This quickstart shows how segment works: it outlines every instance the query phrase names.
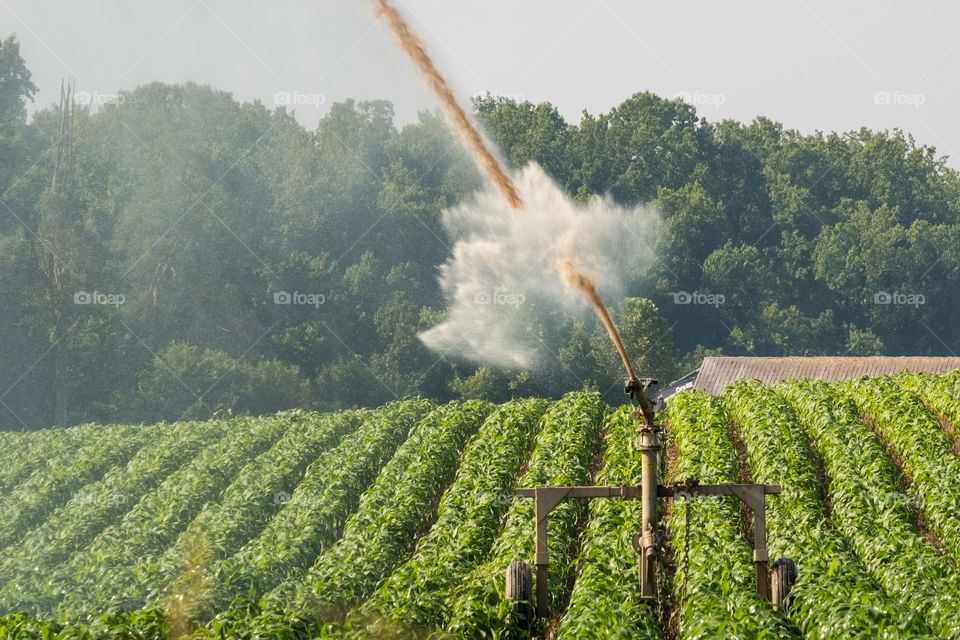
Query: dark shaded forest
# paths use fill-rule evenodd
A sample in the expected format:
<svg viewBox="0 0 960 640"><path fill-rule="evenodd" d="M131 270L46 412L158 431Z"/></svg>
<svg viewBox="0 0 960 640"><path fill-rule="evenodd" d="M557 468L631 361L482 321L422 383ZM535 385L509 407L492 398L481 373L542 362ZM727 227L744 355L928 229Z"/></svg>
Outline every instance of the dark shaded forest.
<svg viewBox="0 0 960 640"><path fill-rule="evenodd" d="M592 317L547 319L543 333L556 360L538 371L495 371L427 351L416 335L443 320L445 307L436 272L451 251L440 214L481 187L481 178L438 114L422 112L418 122L398 126L388 101L335 103L314 130L306 130L287 109L237 101L227 92L193 84L140 86L95 109L66 102L26 115L36 91L14 36L0 45L0 426L11 430L90 421L127 422L207 418L215 412L260 413L293 406L327 409L377 405L405 395L504 399L517 395L557 396L567 390L590 386L619 399L622 388L620 365L601 326ZM578 202L607 193L620 204L649 203L663 216L654 265L646 273L632 274L628 298L609 302L639 371L666 379L696 367L704 355L855 355L950 354L960 350L960 328L952 322L960 297L960 179L942 156L900 131L801 134L769 119L709 122L683 101L639 92L609 112L567 123L554 107L491 96L474 99L473 114L512 168L536 161Z"/></svg>

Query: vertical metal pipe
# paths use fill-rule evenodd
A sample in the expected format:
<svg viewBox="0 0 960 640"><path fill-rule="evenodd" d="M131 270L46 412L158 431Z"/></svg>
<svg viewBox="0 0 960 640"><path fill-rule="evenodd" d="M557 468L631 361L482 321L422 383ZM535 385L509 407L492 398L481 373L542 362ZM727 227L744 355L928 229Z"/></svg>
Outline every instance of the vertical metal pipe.
<svg viewBox="0 0 960 640"><path fill-rule="evenodd" d="M647 413L643 411L644 423L639 432L638 449L641 453L641 482L642 516L640 574L641 598L656 599L656 533L658 525L658 504L657 499L658 477L658 452L660 448L656 431Z"/></svg>
<svg viewBox="0 0 960 640"><path fill-rule="evenodd" d="M637 450L641 452L642 467L641 472L642 527L638 536L639 574L641 598L654 600L657 596L656 574L657 558L658 504L658 454L660 447L655 426L652 403L646 396L647 387L657 381L650 379L641 380L632 375L625 383L625 392L638 402L639 409L632 414L633 419L639 421L638 430Z"/></svg>
<svg viewBox="0 0 960 640"><path fill-rule="evenodd" d="M659 447L655 433L651 429L645 437L641 435L642 481L642 524L645 532L648 525L655 529L657 524L657 487L658 483L657 470L657 451Z"/></svg>

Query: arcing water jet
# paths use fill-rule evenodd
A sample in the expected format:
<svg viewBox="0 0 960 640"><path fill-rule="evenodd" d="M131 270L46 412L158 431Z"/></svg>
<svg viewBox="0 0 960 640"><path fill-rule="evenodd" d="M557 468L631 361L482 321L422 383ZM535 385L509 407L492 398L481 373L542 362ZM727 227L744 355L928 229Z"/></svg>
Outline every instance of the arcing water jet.
<svg viewBox="0 0 960 640"><path fill-rule="evenodd" d="M571 261L565 260L565 278L568 285L575 287L584 293L591 302L597 315L603 323L623 362L631 382L636 382L638 379L632 367L618 332L607 310L589 277L577 270Z"/></svg>
<svg viewBox="0 0 960 640"><path fill-rule="evenodd" d="M378 16L385 16L401 47L409 56L432 90L439 99L445 112L461 136L467 147L473 151L480 167L495 183L514 209L520 209L523 204L510 177L504 172L497 160L488 148L482 136L473 125L468 116L457 102L448 84L436 68L426 50L419 36L414 33L397 10L388 0L373 0Z"/></svg>

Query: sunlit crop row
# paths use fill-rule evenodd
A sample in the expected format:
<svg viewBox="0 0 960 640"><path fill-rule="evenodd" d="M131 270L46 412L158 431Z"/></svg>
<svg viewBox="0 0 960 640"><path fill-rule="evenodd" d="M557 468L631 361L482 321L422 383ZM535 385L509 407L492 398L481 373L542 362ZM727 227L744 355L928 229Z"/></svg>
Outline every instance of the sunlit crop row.
<svg viewBox="0 0 960 640"><path fill-rule="evenodd" d="M569 606L559 625L556 637L562 640L603 637L609 630L615 629L621 638L661 638L655 605L640 601L637 556L632 545L632 536L641 529L642 505L640 500L612 497L591 500L589 506L589 521L583 536L583 548ZM622 406L609 419L601 471L595 480L596 484L614 486L641 484L641 457L635 449L637 423L631 417L633 406Z"/></svg>
<svg viewBox="0 0 960 640"><path fill-rule="evenodd" d="M280 414L269 418L235 418L227 425L225 437L205 449L190 463L168 477L155 492L148 494L116 524L109 527L96 537L88 547L49 575L49 591L44 595L55 598L49 607L72 619L80 618L90 612L137 609L139 602L133 595L137 589L139 567L157 560L208 501L216 499L245 464L280 438L291 424L290 417Z"/></svg>
<svg viewBox="0 0 960 640"><path fill-rule="evenodd" d="M471 401L462 403L454 402L437 408L426 417L381 473L372 487L362 496L358 510L348 519L340 539L320 555L316 562L303 577L280 586L271 593L268 601L275 609L290 608L295 610L313 606L314 602L347 605L360 603L369 597L382 579L402 561L424 526L430 523L441 493L457 469L461 454L467 442L476 432L493 406L485 402Z"/></svg>
<svg viewBox="0 0 960 640"><path fill-rule="evenodd" d="M916 395L905 391L890 378L855 380L837 387L856 403L859 411L867 416L892 453L898 457L902 472L911 482L910 493L919 499L923 515L928 525L954 557L960 560L960 459L952 454L953 442L933 415Z"/></svg>
<svg viewBox="0 0 960 640"><path fill-rule="evenodd" d="M935 631L944 637L960 637L960 576L943 554L922 537L911 522L908 496L899 491L897 471L873 432L860 421L854 407L821 382L797 381L781 387L796 409L802 424L816 441L829 479L833 525L852 544L860 561L887 593L924 615Z"/></svg>
<svg viewBox="0 0 960 640"><path fill-rule="evenodd" d="M919 396L928 407L948 421L954 433L956 451L960 442L960 387L960 370L940 375L931 375L922 373L910 374L900 374L892 378L902 387Z"/></svg>
<svg viewBox="0 0 960 640"><path fill-rule="evenodd" d="M785 620L757 595L750 548L741 529L739 504L732 498L701 497L693 500L675 500L669 514L668 526L676 567L673 598L680 604L678 637L686 640L720 638L790 638L796 635ZM728 416L718 400L699 391L690 391L671 398L669 406L669 430L671 441L677 448L677 461L672 477L680 482L694 477L704 484L738 482L738 462L728 430Z"/></svg>
<svg viewBox="0 0 960 640"><path fill-rule="evenodd" d="M421 539L412 558L400 567L380 586L371 604L372 608L400 623L421 626L442 626L446 621L446 598L450 590L470 571L485 558L498 533L502 518L512 501L512 493L519 469L539 430L542 415L550 404L543 400L516 400L503 405L490 415L465 453L455 481L444 495L439 507L437 520L427 536Z"/></svg>
<svg viewBox="0 0 960 640"><path fill-rule="evenodd" d="M326 450L337 445L345 435L356 430L364 417L364 412L352 411L323 415L299 411L289 413L293 424L271 448L244 466L216 502L207 503L173 545L168 548L157 562L141 566L136 586L143 603L161 603L177 579L192 540L203 537L208 563L217 565L238 551L249 540L258 536L263 528L287 502L286 498L302 478L305 468Z"/></svg>
<svg viewBox="0 0 960 640"><path fill-rule="evenodd" d="M154 490L168 476L187 463L204 447L223 434L226 423L219 421L204 422L181 422L153 431L151 440L140 449L127 465L116 465L100 479L81 488L69 501L0 556L0 599L9 610L34 610L30 595L45 590L46 574L68 559L75 550L85 548L104 528L117 522L148 493Z"/></svg>
<svg viewBox="0 0 960 640"><path fill-rule="evenodd" d="M599 394L578 392L557 401L518 400L498 406L475 401L441 405L418 399L399 401L377 409L328 414L292 411L264 417L138 427L91 425L56 431L0 435L0 443L48 457L35 462L0 452L0 543L0 637L72 640L112 637L168 638L179 609L164 610L171 593L183 588L180 625L196 628L196 637L360 640L421 637L506 638L517 631L508 624L513 605L504 598L506 566L516 559L532 564L535 538L534 500L512 496L515 487L640 483L640 464L629 406L608 414ZM563 501L549 516L549 621L534 620L533 634L563 639L603 637L661 638L913 638L960 637L960 572L956 571L960 517L960 458L955 454L949 403L959 376L904 376L834 384L792 381L770 388L741 380L718 398L690 390L671 397L664 438L672 447L670 481L735 482L748 473L754 482L782 485L782 494L766 496L769 558L791 557L801 570L787 612L777 612L755 593L754 565L739 501L733 498L676 499L666 519L668 555L676 567L660 574L676 626L661 628L657 604L640 601L632 535L640 529L641 500L616 497Z"/></svg>
<svg viewBox="0 0 960 640"><path fill-rule="evenodd" d="M253 538L218 568L217 577L218 587L213 599L219 608L226 609L234 598L253 594L253 602L286 579L299 576L311 566L323 550L335 541L347 519L356 509L361 497L418 423L435 405L425 400L413 399L387 405L369 414L363 424L336 447L319 456L307 469L301 481L277 515Z"/></svg>
<svg viewBox="0 0 960 640"><path fill-rule="evenodd" d="M16 542L27 532L42 523L54 510L68 502L85 485L100 478L114 466L126 464L137 451L154 436L163 436L164 428L121 425L114 425L92 430L78 445L76 449L59 451L57 455L47 460L14 488L4 492L0 504L0 550Z"/></svg>
<svg viewBox="0 0 960 640"><path fill-rule="evenodd" d="M807 638L839 637L850 638L903 638L928 637L929 628L910 604L888 596L858 561L849 544L832 530L824 518L821 500L826 496L826 488L820 483L808 439L798 425L796 415L786 400L773 390L754 381L739 381L723 397L740 429L755 483L781 484L782 494L767 498L768 541L771 561L781 557L790 557L799 566L799 578L793 590L793 608L790 616Z"/></svg>
<svg viewBox="0 0 960 640"><path fill-rule="evenodd" d="M0 444L0 494L4 494L21 482L27 479L33 472L41 467L51 469L51 463L66 466L72 465L76 460L78 450L98 435L111 430L116 427L85 424L67 429L45 429L29 432L10 432L3 434L3 440Z"/></svg>
<svg viewBox="0 0 960 640"><path fill-rule="evenodd" d="M449 612L448 630L462 637L502 637L506 632L505 622L512 606L504 599L506 567L514 560L527 561L533 569L535 522L534 504L532 498L513 501L507 512L504 527L496 541L487 560L468 575L448 600ZM523 487L585 484L588 478L590 464L605 411L605 406L596 393L571 393L552 406L544 418L544 423L526 471L518 484ZM548 546L550 558L549 590L551 607L555 610L561 605L567 582L575 563L576 523L585 506L579 500L565 500L551 512L548 527Z"/></svg>

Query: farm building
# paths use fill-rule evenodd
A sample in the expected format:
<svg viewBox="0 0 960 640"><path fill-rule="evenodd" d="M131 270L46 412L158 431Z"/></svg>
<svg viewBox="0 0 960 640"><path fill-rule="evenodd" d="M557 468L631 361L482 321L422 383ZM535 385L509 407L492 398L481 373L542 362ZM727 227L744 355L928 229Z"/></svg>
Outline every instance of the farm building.
<svg viewBox="0 0 960 640"><path fill-rule="evenodd" d="M659 394L658 409L663 407L671 395L690 388L702 390L712 395L719 395L727 385L742 379L755 379L767 385L794 378L807 378L828 381L857 378L864 376L876 377L904 371L935 374L960 369L960 357L883 356L863 357L820 356L816 357L705 357L700 368L663 387Z"/></svg>

